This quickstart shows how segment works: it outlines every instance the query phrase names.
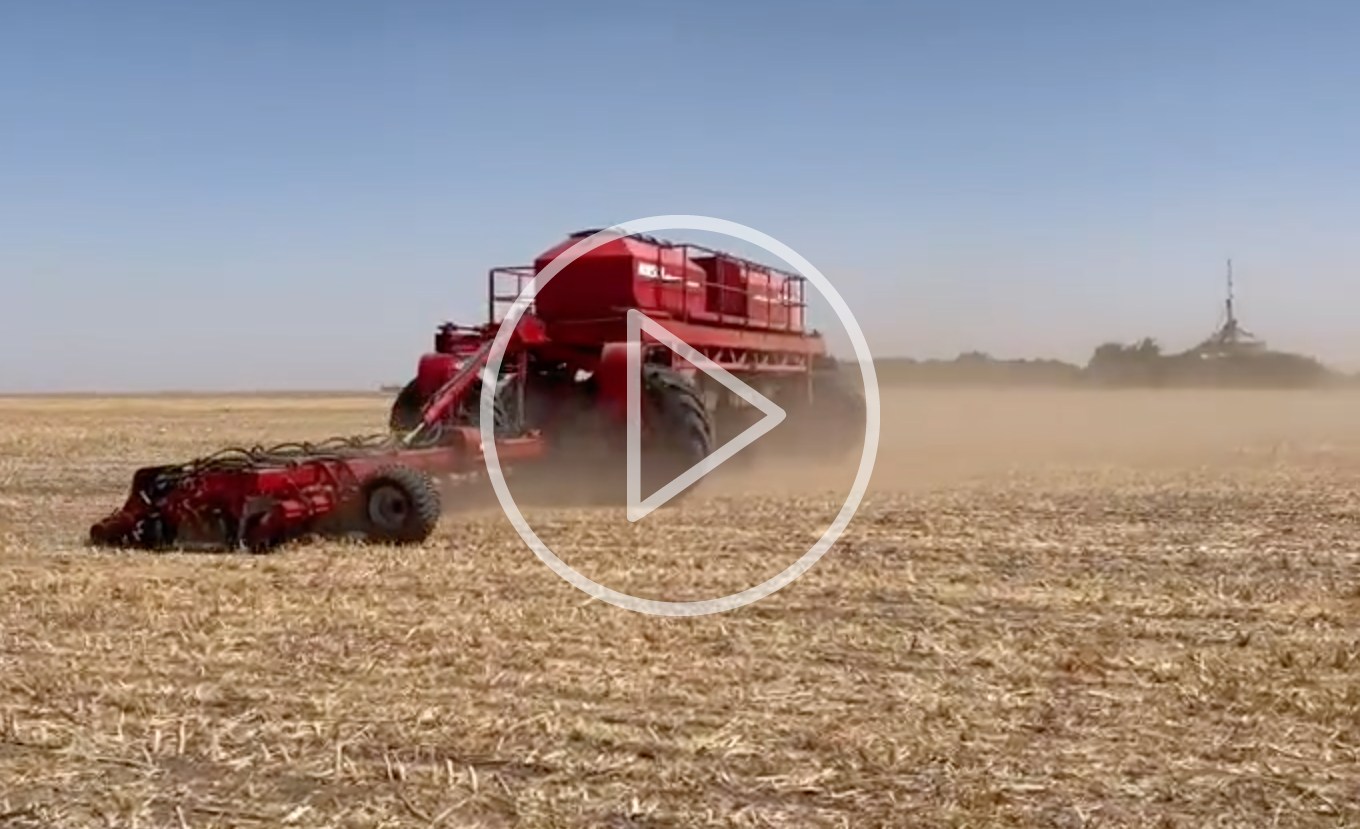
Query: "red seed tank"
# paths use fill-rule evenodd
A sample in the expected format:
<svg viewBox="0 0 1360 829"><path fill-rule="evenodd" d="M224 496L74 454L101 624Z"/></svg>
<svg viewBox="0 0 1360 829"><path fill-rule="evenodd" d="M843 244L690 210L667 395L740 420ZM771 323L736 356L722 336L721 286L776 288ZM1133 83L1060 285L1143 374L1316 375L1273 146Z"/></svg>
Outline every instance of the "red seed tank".
<svg viewBox="0 0 1360 829"><path fill-rule="evenodd" d="M705 272L688 257L686 247L635 237L613 239L572 261L539 290L535 297L536 314L546 323L609 318L623 315L632 307L654 316L682 318L703 314L705 310ZM560 255L592 233L582 231L540 255L534 262L534 272L539 272Z"/></svg>
<svg viewBox="0 0 1360 829"><path fill-rule="evenodd" d="M652 316L712 324L800 332L804 324L802 278L698 246L664 242L646 237L615 238L575 259L540 289L535 298L536 313L546 323L606 319L624 315L632 307ZM534 262L534 273L542 272L553 260L596 231L581 231L543 253Z"/></svg>

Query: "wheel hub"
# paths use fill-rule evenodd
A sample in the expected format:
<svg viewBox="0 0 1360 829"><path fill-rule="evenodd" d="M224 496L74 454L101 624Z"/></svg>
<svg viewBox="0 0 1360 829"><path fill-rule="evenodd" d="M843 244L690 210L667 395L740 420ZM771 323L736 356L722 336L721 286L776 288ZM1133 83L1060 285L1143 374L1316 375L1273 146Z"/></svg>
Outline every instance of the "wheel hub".
<svg viewBox="0 0 1360 829"><path fill-rule="evenodd" d="M368 501L368 517L373 524L386 530L400 529L406 523L410 510L410 503L405 493L398 486L384 485L376 488L371 492Z"/></svg>

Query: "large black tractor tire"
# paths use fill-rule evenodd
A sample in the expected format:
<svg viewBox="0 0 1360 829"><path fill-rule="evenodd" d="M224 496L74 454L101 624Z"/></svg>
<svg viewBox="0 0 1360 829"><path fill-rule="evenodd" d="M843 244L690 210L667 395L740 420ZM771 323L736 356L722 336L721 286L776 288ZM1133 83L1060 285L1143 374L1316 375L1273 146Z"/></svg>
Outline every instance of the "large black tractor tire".
<svg viewBox="0 0 1360 829"><path fill-rule="evenodd" d="M429 474L407 466L395 465L379 469L362 483L355 511L357 528L370 542L400 545L418 544L424 542L434 531L441 514L441 500L439 488Z"/></svg>
<svg viewBox="0 0 1360 829"><path fill-rule="evenodd" d="M529 499L556 505L618 507L626 504L627 458L626 424L603 407L593 388L583 383L575 393L558 393L537 399L531 393L529 409L551 411L545 432L549 454L541 461L525 465L515 479L516 498L522 490ZM715 442L714 425L699 388L690 378L665 366L644 363L642 381L644 432L642 438L642 498L647 497L709 455Z"/></svg>
<svg viewBox="0 0 1360 829"><path fill-rule="evenodd" d="M413 379L399 392L392 405L389 416L389 430L397 434L406 434L421 424L423 409L427 402L417 386L417 381ZM495 403L495 422L497 435L508 435L514 432L517 419L514 415L511 397L512 389L507 386L497 393ZM473 385L463 408L455 418L455 422L464 425L476 425L480 424L481 384L479 379Z"/></svg>
<svg viewBox="0 0 1360 829"><path fill-rule="evenodd" d="M389 416L389 424L391 431L404 434L414 429L420 424L422 410L425 402L417 385L417 381L413 379L401 389L394 401Z"/></svg>
<svg viewBox="0 0 1360 829"><path fill-rule="evenodd" d="M712 452L715 441L715 429L711 413L705 403L700 387L693 379L668 367L652 364L643 366L642 380L644 433L642 450L642 494L645 498L704 459Z"/></svg>

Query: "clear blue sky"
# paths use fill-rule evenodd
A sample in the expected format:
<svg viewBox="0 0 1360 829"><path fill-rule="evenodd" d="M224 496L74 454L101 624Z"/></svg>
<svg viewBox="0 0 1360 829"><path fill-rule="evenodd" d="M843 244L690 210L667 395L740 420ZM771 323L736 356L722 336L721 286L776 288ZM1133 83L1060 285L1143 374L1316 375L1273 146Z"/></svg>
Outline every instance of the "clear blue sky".
<svg viewBox="0 0 1360 829"><path fill-rule="evenodd" d="M1144 2L496 2L14 2L0 4L0 385L5 390L368 386L405 380L438 321L481 317L486 268L525 261L569 231L660 213L705 213L752 225L792 245L835 280L878 352L945 357L973 347L1001 355L1084 359L1101 339L1158 336L1170 347L1189 346L1216 324L1224 258L1235 257L1243 322L1279 347L1309 351L1349 368L1360 359L1360 3L1203 0Z"/></svg>

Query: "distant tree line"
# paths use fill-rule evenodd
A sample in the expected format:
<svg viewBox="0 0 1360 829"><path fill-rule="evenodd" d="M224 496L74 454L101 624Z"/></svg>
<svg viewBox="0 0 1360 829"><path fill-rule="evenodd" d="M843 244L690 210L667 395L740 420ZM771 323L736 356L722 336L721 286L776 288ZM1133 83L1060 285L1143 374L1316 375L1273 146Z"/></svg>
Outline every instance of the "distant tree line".
<svg viewBox="0 0 1360 829"><path fill-rule="evenodd" d="M1166 355L1155 340L1146 338L1132 345L1106 343L1097 348L1086 368L1086 374L1091 381L1104 385L1161 387L1169 386L1296 387L1316 387L1352 382L1356 379L1334 371L1312 357L1263 349L1213 352L1198 349Z"/></svg>
<svg viewBox="0 0 1360 829"><path fill-rule="evenodd" d="M999 359L982 352L967 352L951 360L898 358L880 358L875 363L880 381L884 384L1093 387L1207 387L1308 388L1360 383L1360 376L1349 376L1333 370L1311 357L1265 350L1210 355L1196 350L1167 355L1155 339L1145 338L1132 343L1108 342L1097 347L1085 366L1049 359Z"/></svg>
<svg viewBox="0 0 1360 829"><path fill-rule="evenodd" d="M1050 359L998 359L981 352L968 352L950 360L933 359L921 360L909 358L881 358L874 361L879 381L884 384L963 385L1007 385L1058 386L1074 385L1081 382L1083 371L1081 367Z"/></svg>

